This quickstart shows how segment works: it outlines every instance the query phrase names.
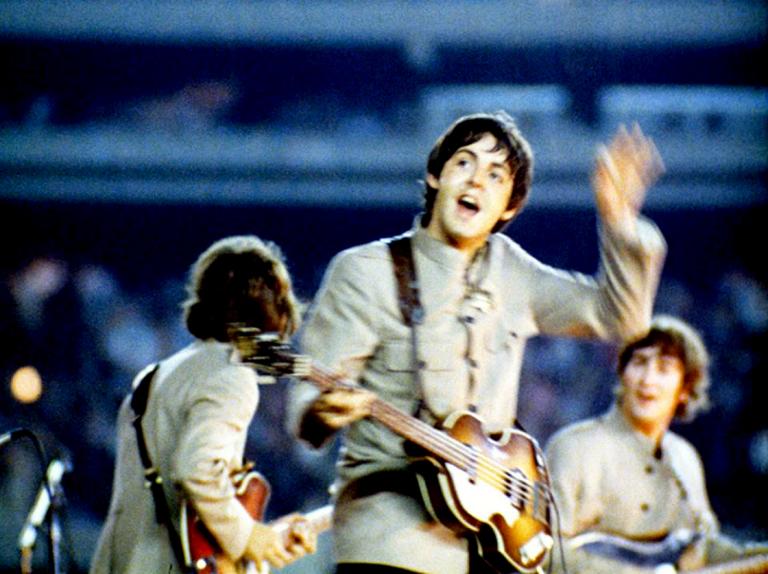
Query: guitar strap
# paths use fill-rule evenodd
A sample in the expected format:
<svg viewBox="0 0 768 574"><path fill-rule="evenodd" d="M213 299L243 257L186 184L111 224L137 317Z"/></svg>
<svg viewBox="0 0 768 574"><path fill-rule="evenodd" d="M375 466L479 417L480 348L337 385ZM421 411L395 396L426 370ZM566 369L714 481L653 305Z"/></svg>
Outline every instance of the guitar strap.
<svg viewBox="0 0 768 574"><path fill-rule="evenodd" d="M418 418L424 408L428 408L425 403L421 373L423 364L418 357L418 326L424 321L424 312L419 295L419 286L416 274L410 234L404 234L388 240L388 245L393 262L394 272L398 288L398 302L404 323L411 329L411 344L412 362L415 380L419 395L419 400L414 415ZM496 572L481 555L477 541L469 537L469 555L468 560L470 571L480 573L485 572L489 574Z"/></svg>
<svg viewBox="0 0 768 574"><path fill-rule="evenodd" d="M421 376L421 369L423 365L418 356L418 326L424 321L424 311L420 301L418 280L417 280L410 234L404 234L388 240L388 246L392 258L394 274L397 282L398 292L398 303L404 323L411 329L411 350L413 371L418 394L418 403L415 414L418 415L424 407L424 400Z"/></svg>
<svg viewBox="0 0 768 574"><path fill-rule="evenodd" d="M146 368L138 384L133 391L130 400L130 405L134 413L133 424L136 434L138 449L141 461L144 468L145 485L151 492L154 500L156 523L165 525L170 539L170 543L179 566L185 569L185 564L180 537L173 524L162 484L163 482L158 470L152 463L146 443L141 423L148 404L151 384L160 363L156 363Z"/></svg>

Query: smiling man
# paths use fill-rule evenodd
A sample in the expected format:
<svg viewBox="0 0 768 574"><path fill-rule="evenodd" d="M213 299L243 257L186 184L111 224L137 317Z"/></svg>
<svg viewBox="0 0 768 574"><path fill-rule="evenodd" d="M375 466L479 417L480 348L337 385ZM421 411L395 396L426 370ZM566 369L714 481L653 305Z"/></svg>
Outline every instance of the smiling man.
<svg viewBox="0 0 768 574"><path fill-rule="evenodd" d="M332 260L300 338L302 350L331 369L341 372L360 388L320 392L307 382L294 387L291 404L296 433L310 444L320 446L347 424L339 466L334 532L337 573L414 572L457 574L491 571L469 538L441 524L429 514L401 432L393 432L370 416L373 395L430 424L441 423L455 410L471 410L482 419L488 432L499 432L515 423L519 376L526 339L539 334L617 339L635 336L647 330L665 251L664 240L654 225L638 215L647 188L661 172L661 163L653 143L638 131L620 131L612 142L599 150L593 181L601 222L601 270L594 278L551 268L534 259L508 237L498 232L522 210L531 186L533 162L530 147L506 112L461 117L436 141L427 161L425 181L425 208L412 230L396 238L376 241L344 251ZM545 537L532 541L546 547Z"/></svg>
<svg viewBox="0 0 768 574"><path fill-rule="evenodd" d="M648 334L625 345L619 354L618 365L619 384L616 390L616 404L603 416L570 425L554 435L547 446L553 490L558 504L568 573L573 574L635 574L652 571L652 566L638 563L640 554L621 556L615 552L628 541L659 541L671 534L696 533L696 542L680 548L682 555L674 566L686 570L768 551L765 545L739 545L720 534L718 524L708 499L702 464L698 454L689 442L669 429L673 420L690 421L708 404L708 355L700 335L680 319L661 315L654 318ZM611 535L601 552L580 542L588 539L585 532L595 541L602 532ZM670 559L661 552L649 554L651 565L659 567ZM761 568L722 570L729 572L763 572L768 558ZM553 565L559 570L561 563L556 557ZM659 550L672 547L663 543ZM645 545L646 551L657 546Z"/></svg>

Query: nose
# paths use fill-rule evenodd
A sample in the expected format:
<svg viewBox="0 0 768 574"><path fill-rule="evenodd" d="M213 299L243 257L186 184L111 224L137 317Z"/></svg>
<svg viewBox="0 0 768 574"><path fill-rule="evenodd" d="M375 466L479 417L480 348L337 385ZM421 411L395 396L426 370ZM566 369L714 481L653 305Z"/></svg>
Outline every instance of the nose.
<svg viewBox="0 0 768 574"><path fill-rule="evenodd" d="M484 185L484 180L479 169L475 169L470 175L469 180L470 185L475 188L482 189Z"/></svg>
<svg viewBox="0 0 768 574"><path fill-rule="evenodd" d="M655 383L654 370L650 364L646 364L641 367L639 375L639 380L640 386L645 387L650 387Z"/></svg>

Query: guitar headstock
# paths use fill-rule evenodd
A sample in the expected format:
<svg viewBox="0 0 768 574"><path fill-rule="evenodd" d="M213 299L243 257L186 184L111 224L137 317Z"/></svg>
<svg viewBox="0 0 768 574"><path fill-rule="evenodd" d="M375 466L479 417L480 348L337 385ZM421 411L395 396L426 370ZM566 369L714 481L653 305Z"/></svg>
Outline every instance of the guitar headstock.
<svg viewBox="0 0 768 574"><path fill-rule="evenodd" d="M275 378L285 376L307 377L311 369L311 362L308 357L295 353L287 342L274 332L262 332L259 328L245 326L241 324L231 324L229 330L229 337L239 356L240 361L251 366L260 374Z"/></svg>

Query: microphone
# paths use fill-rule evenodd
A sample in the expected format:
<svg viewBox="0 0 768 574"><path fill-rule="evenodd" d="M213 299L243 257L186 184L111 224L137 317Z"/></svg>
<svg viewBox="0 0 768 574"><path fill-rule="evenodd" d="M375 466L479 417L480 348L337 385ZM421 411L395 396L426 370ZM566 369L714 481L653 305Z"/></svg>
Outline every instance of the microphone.
<svg viewBox="0 0 768 574"><path fill-rule="evenodd" d="M5 443L10 442L29 432L25 429L19 428L20 429L15 429L7 432L0 435L0 446L4 445Z"/></svg>
<svg viewBox="0 0 768 574"><path fill-rule="evenodd" d="M62 478L65 472L71 470L71 462L54 459L49 463L46 474L45 481L41 486L36 499L29 513L20 535L18 544L20 549L29 549L33 548L37 537L37 529L42 523L48 513L51 503L51 495L54 495L58 489Z"/></svg>

